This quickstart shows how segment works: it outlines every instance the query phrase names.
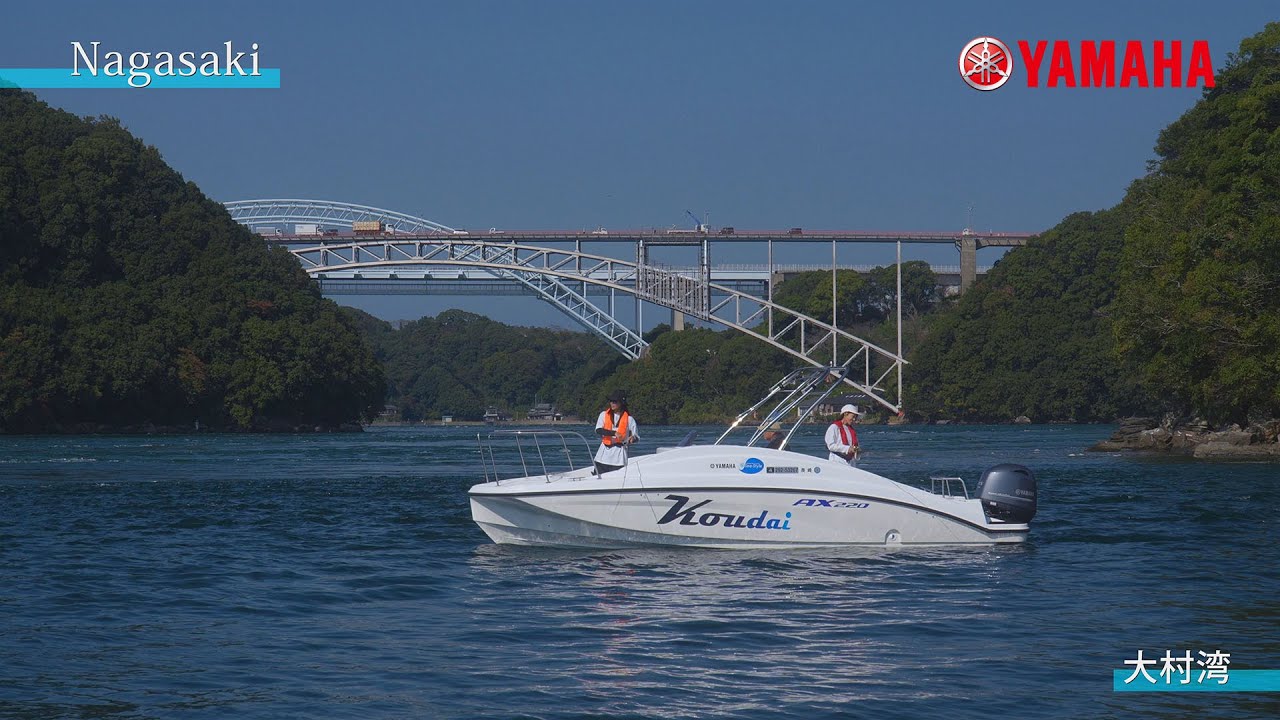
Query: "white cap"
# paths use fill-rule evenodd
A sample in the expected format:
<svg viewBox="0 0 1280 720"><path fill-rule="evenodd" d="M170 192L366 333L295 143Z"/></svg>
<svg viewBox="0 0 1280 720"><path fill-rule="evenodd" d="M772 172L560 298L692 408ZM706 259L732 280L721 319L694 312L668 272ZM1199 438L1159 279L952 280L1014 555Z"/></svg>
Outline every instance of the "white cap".
<svg viewBox="0 0 1280 720"><path fill-rule="evenodd" d="M856 416L860 416L865 413L860 412L856 405L846 404L841 408L840 413L842 415L846 413L851 413Z"/></svg>

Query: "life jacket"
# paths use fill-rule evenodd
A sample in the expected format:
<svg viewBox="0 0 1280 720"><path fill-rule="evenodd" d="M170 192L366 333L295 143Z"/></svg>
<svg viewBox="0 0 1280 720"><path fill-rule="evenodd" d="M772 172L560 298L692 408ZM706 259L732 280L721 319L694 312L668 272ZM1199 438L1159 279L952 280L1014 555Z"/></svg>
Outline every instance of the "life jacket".
<svg viewBox="0 0 1280 720"><path fill-rule="evenodd" d="M608 447L625 444L628 438L629 422L629 415L626 411L622 411L618 424L616 437L611 436L606 434L602 439L603 444ZM603 427L605 431L614 431L613 413L606 409Z"/></svg>
<svg viewBox="0 0 1280 720"><path fill-rule="evenodd" d="M857 437L856 432L853 427L844 425L846 424L838 421L833 424L838 428L842 444L852 446L857 444Z"/></svg>

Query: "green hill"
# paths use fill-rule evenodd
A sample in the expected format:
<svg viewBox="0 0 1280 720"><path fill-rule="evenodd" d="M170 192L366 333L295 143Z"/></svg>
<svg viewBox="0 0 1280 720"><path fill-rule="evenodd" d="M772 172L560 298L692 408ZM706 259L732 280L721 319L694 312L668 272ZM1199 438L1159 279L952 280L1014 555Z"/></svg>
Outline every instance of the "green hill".
<svg viewBox="0 0 1280 720"><path fill-rule="evenodd" d="M358 321L385 366L390 390L387 402L396 406L404 420L437 419L446 414L460 420L479 420L488 405L517 416L538 400L555 403L562 412L594 419L611 389L627 390L632 410L643 422L655 424L713 422L735 415L794 364L788 356L736 331L689 330L669 333L664 325L647 335L652 344L645 358L630 363L596 336L580 332L511 326L457 309L405 324L399 329L359 311L347 309Z"/></svg>
<svg viewBox="0 0 1280 720"><path fill-rule="evenodd" d="M949 312L912 357L910 409L920 416L1003 422L1023 413L1037 420L1110 420L1127 413L1197 415L1217 424L1280 417L1280 26L1274 22L1245 42L1194 108L1160 134L1151 173L1133 184L1122 201L1110 211L1072 215L1028 246L1012 251Z"/></svg>
<svg viewBox="0 0 1280 720"><path fill-rule="evenodd" d="M583 405L587 386L609 375L625 359L596 337L581 332L510 326L468 312L452 310L392 329L391 325L359 311L347 310L357 321L385 367L390 390L388 402L397 406L403 419L413 421L451 415L460 420L479 420L489 405L509 413L523 413L537 400L556 403L559 408L572 413Z"/></svg>
<svg viewBox="0 0 1280 720"><path fill-rule="evenodd" d="M156 148L145 146L111 118L85 119L51 108L27 92L0 89L0 347L0 432L42 432L138 429L147 426L191 427L197 421L208 428L245 430L341 425L382 406L383 374L350 320L323 298L287 251L267 247L165 163Z"/></svg>
<svg viewBox="0 0 1280 720"><path fill-rule="evenodd" d="M1214 422L1238 422L1280 417L1280 23L1270 23L1263 32L1246 40L1196 106L1162 132L1156 147L1158 159L1151 173L1133 185L1123 203L1133 208L1135 220L1127 231L1120 267L1114 329L1119 352L1145 385L1171 409L1191 411Z"/></svg>
<svg viewBox="0 0 1280 720"><path fill-rule="evenodd" d="M1036 420L1107 421L1142 407L1142 397L1116 357L1110 319L1105 310L1115 298L1117 266L1128 216L1120 210L1074 214L1024 247L1010 252L951 309L934 319L927 338L909 357L906 406L913 417L958 419L977 422L1007 422L1022 414Z"/></svg>

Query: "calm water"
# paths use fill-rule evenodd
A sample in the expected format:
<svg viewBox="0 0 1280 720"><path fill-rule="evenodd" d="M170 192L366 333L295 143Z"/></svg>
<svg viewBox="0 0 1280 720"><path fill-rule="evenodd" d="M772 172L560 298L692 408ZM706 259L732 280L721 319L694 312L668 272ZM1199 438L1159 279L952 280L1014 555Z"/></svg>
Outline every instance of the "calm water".
<svg viewBox="0 0 1280 720"><path fill-rule="evenodd" d="M465 490L479 479L473 428L382 429L358 435L0 438L0 717L653 717L970 717L1277 717L1280 698L1263 694L1112 694L1110 671L1144 647L1148 655L1182 649L1231 652L1234 667L1280 669L1280 465L1212 464L1081 452L1110 431L1105 427L949 427L862 429L866 468L907 482L924 482L931 473L959 474L970 480L998 460L1025 463L1038 473L1042 502L1029 544L1017 547L881 551L578 551L494 546L470 521ZM646 428L646 444L681 437L684 428ZM815 428L795 449L818 452Z"/></svg>

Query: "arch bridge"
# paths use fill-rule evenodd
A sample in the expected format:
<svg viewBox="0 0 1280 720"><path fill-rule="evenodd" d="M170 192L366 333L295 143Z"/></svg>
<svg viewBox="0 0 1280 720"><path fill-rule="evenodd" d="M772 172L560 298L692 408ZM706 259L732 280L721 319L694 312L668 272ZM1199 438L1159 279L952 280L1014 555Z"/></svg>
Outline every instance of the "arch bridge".
<svg viewBox="0 0 1280 720"><path fill-rule="evenodd" d="M677 229L548 231L509 231L496 229L474 233L399 212L348 203L294 199L232 201L225 204L233 218L255 230L269 242L286 245L308 274L319 280L334 272L358 279L364 271L395 278L395 271L440 269L515 283L561 310L630 359L640 358L648 346L641 336L641 309L645 302L745 333L813 366L844 365L851 369L844 381L894 413L902 410L902 372L901 339L896 351L885 349L824 321L797 312L772 302L772 282L766 282L764 297L712 280L711 242L764 242L769 246L768 273L773 276L773 243L829 241L836 242L897 242L901 242L954 243L962 250L961 274L976 272L975 262L966 263L965 250L992 245L1024 245L1028 235L989 233L880 233L790 230L784 231L740 231L733 228L682 230ZM651 246L693 245L700 251L697 268L674 269L648 262ZM635 261L583 250L583 244L627 243L635 246ZM637 315L634 330L616 317L613 299L618 293L636 298ZM605 309L588 299L590 289L607 292L611 302Z"/></svg>

